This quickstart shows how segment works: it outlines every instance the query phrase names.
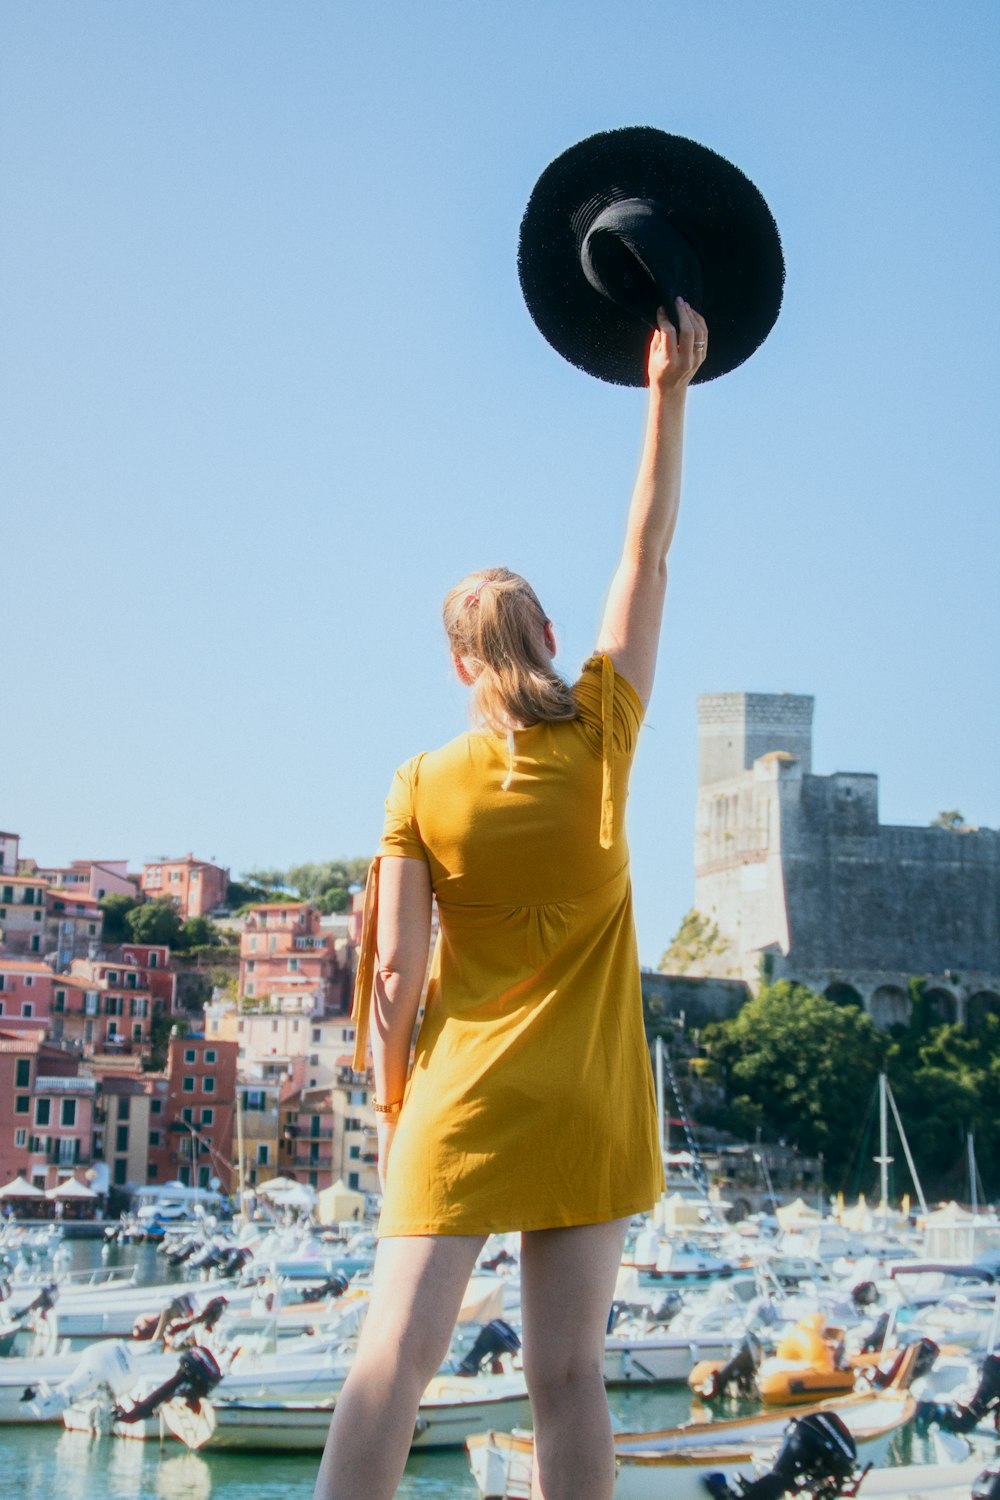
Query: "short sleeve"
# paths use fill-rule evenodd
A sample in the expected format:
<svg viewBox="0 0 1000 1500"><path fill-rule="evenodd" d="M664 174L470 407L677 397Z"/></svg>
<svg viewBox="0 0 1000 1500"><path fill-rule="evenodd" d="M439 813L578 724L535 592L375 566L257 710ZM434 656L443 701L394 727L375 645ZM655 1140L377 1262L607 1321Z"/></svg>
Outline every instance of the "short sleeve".
<svg viewBox="0 0 1000 1500"><path fill-rule="evenodd" d="M416 778L421 757L417 756L401 765L395 773L385 804L385 818L378 853L379 857L402 857L427 859L427 853L420 836L415 807Z"/></svg>
<svg viewBox="0 0 1000 1500"><path fill-rule="evenodd" d="M616 753L628 758L633 755L644 714L643 705L631 683L615 669L612 716L614 749ZM573 689L583 724L600 738L603 728L603 695L602 678L604 657L596 654L584 663L580 676Z"/></svg>

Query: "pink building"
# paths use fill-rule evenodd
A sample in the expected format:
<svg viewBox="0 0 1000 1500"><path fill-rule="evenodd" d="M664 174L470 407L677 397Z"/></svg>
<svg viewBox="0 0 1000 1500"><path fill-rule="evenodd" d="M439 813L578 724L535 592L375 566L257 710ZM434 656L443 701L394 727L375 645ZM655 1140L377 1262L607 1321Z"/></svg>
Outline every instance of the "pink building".
<svg viewBox="0 0 1000 1500"><path fill-rule="evenodd" d="M35 875L46 880L50 886L80 895L89 896L96 903L111 894L124 894L134 898L140 895L140 878L138 874L129 874L126 860L76 860L63 867L41 867L33 860L25 860L22 873Z"/></svg>
<svg viewBox="0 0 1000 1500"><path fill-rule="evenodd" d="M23 1034L0 1030L0 1182L7 1182L17 1175L37 1178L41 1186L50 1186L47 1147L39 1147L39 1139L54 1134L61 1140L78 1127L65 1127L59 1122L50 1133L49 1126L36 1124L36 1115L45 1120L47 1110L36 1111L35 1104L39 1098L53 1099L55 1092L47 1087L53 1079L73 1076L77 1062L60 1049L48 1044L40 1034ZM93 1110L90 1106L90 1134L81 1135L80 1157L90 1157ZM58 1168L59 1151L70 1149L76 1156L77 1148L57 1147L52 1164ZM85 1109L80 1116L82 1130L86 1114ZM61 1108L56 1111L57 1121L61 1121Z"/></svg>
<svg viewBox="0 0 1000 1500"><path fill-rule="evenodd" d="M43 1072L48 1065L44 1056L40 1060L34 1083L30 1131L28 1139L29 1180L43 1189L51 1188L89 1168L94 1160L93 1147L98 1083L90 1076Z"/></svg>
<svg viewBox="0 0 1000 1500"><path fill-rule="evenodd" d="M180 859L167 860L145 865L141 879L142 890L148 900L168 899L178 907L184 919L207 914L216 908L225 905L229 882L229 871L208 862L197 860L190 854Z"/></svg>
<svg viewBox="0 0 1000 1500"><path fill-rule="evenodd" d="M50 1020L52 996L53 971L47 963L35 960L18 958L0 952L0 1025L10 1029L45 1032Z"/></svg>
<svg viewBox="0 0 1000 1500"><path fill-rule="evenodd" d="M335 936L322 930L320 914L310 902L262 904L253 907L245 919L241 942L239 993L241 1009L248 1011L281 1011L287 1014L316 1015L343 1012L347 1007L347 971L337 956Z"/></svg>

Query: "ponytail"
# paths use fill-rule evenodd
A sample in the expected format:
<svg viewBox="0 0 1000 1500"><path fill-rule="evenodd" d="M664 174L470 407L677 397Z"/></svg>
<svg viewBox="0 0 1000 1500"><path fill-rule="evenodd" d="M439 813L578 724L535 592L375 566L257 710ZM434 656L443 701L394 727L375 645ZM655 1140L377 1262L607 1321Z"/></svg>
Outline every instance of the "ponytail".
<svg viewBox="0 0 1000 1500"><path fill-rule="evenodd" d="M452 651L464 660L472 679L472 715L495 733L507 734L514 727L537 723L573 720L579 715L576 701L568 684L555 671L542 634L548 620L531 586L520 576L504 568L492 568L467 576L447 594L443 607L444 624Z"/></svg>

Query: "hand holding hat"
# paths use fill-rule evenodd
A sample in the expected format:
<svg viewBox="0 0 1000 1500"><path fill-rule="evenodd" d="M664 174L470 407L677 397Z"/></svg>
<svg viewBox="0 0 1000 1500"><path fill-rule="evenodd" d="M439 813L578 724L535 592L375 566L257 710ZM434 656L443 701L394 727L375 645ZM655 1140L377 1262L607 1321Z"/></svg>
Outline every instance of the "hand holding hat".
<svg viewBox="0 0 1000 1500"><path fill-rule="evenodd" d="M708 380L735 369L763 342L778 317L784 280L784 263L777 228L765 201L752 182L732 164L699 143L647 127L633 127L596 134L568 149L543 172L532 193L521 224L518 271L529 312L545 338L570 362L599 378L625 385L645 385L647 345L661 307L674 320L678 296L702 315L712 331L712 343L691 377L692 383Z"/></svg>

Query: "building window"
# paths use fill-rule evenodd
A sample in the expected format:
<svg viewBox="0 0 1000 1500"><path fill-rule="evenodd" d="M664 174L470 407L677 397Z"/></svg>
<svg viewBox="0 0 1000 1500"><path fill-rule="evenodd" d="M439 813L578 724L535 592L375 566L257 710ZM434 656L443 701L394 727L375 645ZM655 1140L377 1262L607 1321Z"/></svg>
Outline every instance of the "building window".
<svg viewBox="0 0 1000 1500"><path fill-rule="evenodd" d="M34 977L31 975L26 975L24 981L27 988L33 987L34 983Z"/></svg>
<svg viewBox="0 0 1000 1500"><path fill-rule="evenodd" d="M33 1016L33 1007L31 1002L22 1002L22 1018L28 1018Z"/></svg>
<svg viewBox="0 0 1000 1500"><path fill-rule="evenodd" d="M92 937L96 936L97 932L97 925L93 923L88 924L88 935Z"/></svg>
<svg viewBox="0 0 1000 1500"><path fill-rule="evenodd" d="M257 1161L259 1166L265 1166L269 1165L269 1145L266 1143L259 1143L257 1150Z"/></svg>
<svg viewBox="0 0 1000 1500"><path fill-rule="evenodd" d="M187 1048L184 1052L184 1062L187 1064L192 1064L196 1062L197 1058L197 1054L195 1049Z"/></svg>
<svg viewBox="0 0 1000 1500"><path fill-rule="evenodd" d="M51 1109L51 1100L44 1098L36 1099L35 1118L35 1126L48 1126L50 1123Z"/></svg>
<svg viewBox="0 0 1000 1500"><path fill-rule="evenodd" d="M211 1126L214 1122L214 1109L211 1107L203 1107L201 1113L201 1118L200 1122L202 1126Z"/></svg>
<svg viewBox="0 0 1000 1500"><path fill-rule="evenodd" d="M247 998L255 998L255 985L251 980L245 984L245 994Z"/></svg>
<svg viewBox="0 0 1000 1500"><path fill-rule="evenodd" d="M288 971L294 973L299 971L299 962L298 958L288 958Z"/></svg>
<svg viewBox="0 0 1000 1500"><path fill-rule="evenodd" d="M192 1076L185 1076L182 1081L182 1092L195 1092L196 1079Z"/></svg>
<svg viewBox="0 0 1000 1500"><path fill-rule="evenodd" d="M125 1125L119 1125L116 1130L116 1151L121 1152L128 1150L129 1128L127 1124Z"/></svg>
<svg viewBox="0 0 1000 1500"><path fill-rule="evenodd" d="M141 1022L134 1022L132 1029L132 1037L134 1042L142 1042L143 1030Z"/></svg>
<svg viewBox="0 0 1000 1500"><path fill-rule="evenodd" d="M30 1095L17 1095L15 1098L15 1113L20 1114L28 1114L30 1110Z"/></svg>
<svg viewBox="0 0 1000 1500"><path fill-rule="evenodd" d="M31 947L29 950L36 953L40 951L40 934L34 934L31 939Z"/></svg>
<svg viewBox="0 0 1000 1500"><path fill-rule="evenodd" d="M63 1013L65 1009L66 992L62 989L55 992L55 1004L54 1008L57 1013Z"/></svg>
<svg viewBox="0 0 1000 1500"><path fill-rule="evenodd" d="M76 1125L76 1108L77 1100L70 1098L61 1100L61 1113L60 1122L63 1127L72 1127Z"/></svg>
<svg viewBox="0 0 1000 1500"><path fill-rule="evenodd" d="M204 1055L204 1060L206 1065L215 1065L217 1055L215 1049L207 1049Z"/></svg>
<svg viewBox="0 0 1000 1500"><path fill-rule="evenodd" d="M127 1181L127 1170L128 1164L126 1158L119 1158L114 1161L113 1181L116 1186L124 1186Z"/></svg>
<svg viewBox="0 0 1000 1500"><path fill-rule="evenodd" d="M119 975L117 971L112 971L108 970L106 974L107 983L117 985L119 980Z"/></svg>
<svg viewBox="0 0 1000 1500"><path fill-rule="evenodd" d="M360 1160L361 1149L359 1145L352 1145L349 1149L349 1160Z"/></svg>
<svg viewBox="0 0 1000 1500"><path fill-rule="evenodd" d="M25 1128L18 1128L15 1132L15 1147L20 1148L24 1148L26 1144L27 1132Z"/></svg>
<svg viewBox="0 0 1000 1500"><path fill-rule="evenodd" d="M158 1164L154 1162L149 1162L147 1165L147 1179L151 1180L158 1177Z"/></svg>
<svg viewBox="0 0 1000 1500"><path fill-rule="evenodd" d="M159 1146L160 1142L160 1134L159 1130L151 1130L149 1133L149 1143L151 1147Z"/></svg>
<svg viewBox="0 0 1000 1500"><path fill-rule="evenodd" d="M322 1036L321 1028L316 1027L312 1029L311 1036L312 1043L320 1043Z"/></svg>
<svg viewBox="0 0 1000 1500"><path fill-rule="evenodd" d="M162 1114L162 1101L158 1098L154 1098L151 1103L151 1114Z"/></svg>
<svg viewBox="0 0 1000 1500"><path fill-rule="evenodd" d="M182 1119L187 1124L193 1124L193 1109L189 1107L184 1107L182 1110Z"/></svg>
<svg viewBox="0 0 1000 1500"><path fill-rule="evenodd" d="M152 969L158 967L158 955L155 951L151 951L148 955L148 967Z"/></svg>
<svg viewBox="0 0 1000 1500"><path fill-rule="evenodd" d="M208 1093L214 1093L215 1089L215 1078L211 1076L207 1076L202 1079L203 1092Z"/></svg>
<svg viewBox="0 0 1000 1500"><path fill-rule="evenodd" d="M30 1060L26 1058L17 1059L16 1066L16 1072L15 1083L16 1087L21 1088L30 1087Z"/></svg>

